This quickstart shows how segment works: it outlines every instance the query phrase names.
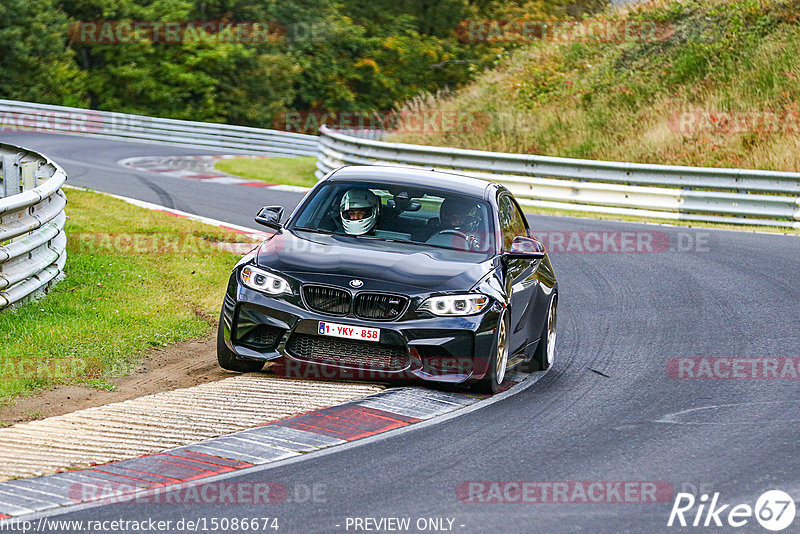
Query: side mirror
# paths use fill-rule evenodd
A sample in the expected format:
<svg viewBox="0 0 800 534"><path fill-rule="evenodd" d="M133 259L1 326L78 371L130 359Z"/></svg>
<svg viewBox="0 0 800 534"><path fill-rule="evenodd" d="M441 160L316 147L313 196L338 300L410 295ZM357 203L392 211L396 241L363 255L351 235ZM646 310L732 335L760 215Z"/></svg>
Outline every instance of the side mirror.
<svg viewBox="0 0 800 534"><path fill-rule="evenodd" d="M518 236L513 239L510 250L505 252L504 256L510 259L522 259L535 260L544 258L545 254L545 249L541 242L526 236Z"/></svg>
<svg viewBox="0 0 800 534"><path fill-rule="evenodd" d="M282 226L280 222L284 212L284 208L281 206L267 206L260 209L254 220L258 223L271 229L276 231L278 233L282 233Z"/></svg>

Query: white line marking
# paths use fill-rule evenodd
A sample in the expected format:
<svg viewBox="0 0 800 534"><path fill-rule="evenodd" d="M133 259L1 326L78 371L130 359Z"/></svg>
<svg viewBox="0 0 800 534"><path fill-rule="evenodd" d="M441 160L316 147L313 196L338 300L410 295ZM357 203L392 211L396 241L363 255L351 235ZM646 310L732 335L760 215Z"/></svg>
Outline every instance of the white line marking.
<svg viewBox="0 0 800 534"><path fill-rule="evenodd" d="M799 404L800 400L795 401L762 401L739 403L725 404L704 406L692 408L670 413L657 420L652 422L656 423L694 425L722 425L745 424L759 424L782 423L787 423L800 421L800 419L786 419L778 421L763 420L753 421L739 421L741 420L726 422L702 422L682 421L674 420L679 417L691 413L707 410L715 410L721 408L740 406L765 405L772 404Z"/></svg>

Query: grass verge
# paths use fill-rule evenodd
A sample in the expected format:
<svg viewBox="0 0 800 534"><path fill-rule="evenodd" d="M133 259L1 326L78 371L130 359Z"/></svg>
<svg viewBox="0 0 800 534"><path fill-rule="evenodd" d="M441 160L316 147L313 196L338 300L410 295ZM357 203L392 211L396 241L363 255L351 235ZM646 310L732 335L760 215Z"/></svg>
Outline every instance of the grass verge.
<svg viewBox="0 0 800 534"><path fill-rule="evenodd" d="M317 181L314 175L316 158L311 156L309 157L286 158L278 157L254 158L248 157L225 159L219 161L215 164L215 168L220 171L245 178L262 181L273 184L291 185L309 187L315 185Z"/></svg>
<svg viewBox="0 0 800 534"><path fill-rule="evenodd" d="M14 398L40 388L66 383L112 388L109 379L125 375L147 349L207 335L215 324L230 271L239 256L224 250L216 244L245 241L241 235L200 223L137 207L101 194L71 189L69 196L67 231L68 239L68 256L65 279L55 286L45 298L0 313L0 326L4 339L0 349L0 405L12 402Z"/></svg>

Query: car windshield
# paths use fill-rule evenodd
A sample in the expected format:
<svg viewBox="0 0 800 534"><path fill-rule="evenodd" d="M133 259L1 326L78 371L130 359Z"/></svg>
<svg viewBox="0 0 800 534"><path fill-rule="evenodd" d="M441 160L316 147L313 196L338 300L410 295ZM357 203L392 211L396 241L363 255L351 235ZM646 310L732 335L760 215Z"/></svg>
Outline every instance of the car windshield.
<svg viewBox="0 0 800 534"><path fill-rule="evenodd" d="M494 250L493 228L490 207L487 202L473 197L425 187L386 185L371 183L331 182L319 188L297 216L290 228L295 231L332 234L368 240L409 243L421 246L433 247L470 252L486 253Z"/></svg>

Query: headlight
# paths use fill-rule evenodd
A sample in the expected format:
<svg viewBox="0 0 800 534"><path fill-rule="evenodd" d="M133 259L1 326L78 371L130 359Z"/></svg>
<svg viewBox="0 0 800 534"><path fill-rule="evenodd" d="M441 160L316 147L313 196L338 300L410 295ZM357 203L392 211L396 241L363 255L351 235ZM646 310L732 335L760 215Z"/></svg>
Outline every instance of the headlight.
<svg viewBox="0 0 800 534"><path fill-rule="evenodd" d="M476 314L486 307L489 302L489 297L482 294L465 294L463 295L452 295L436 297L430 297L423 302L418 309L420 311L426 311L438 316L463 316Z"/></svg>
<svg viewBox="0 0 800 534"><path fill-rule="evenodd" d="M252 289L273 295L277 295L286 293L291 294L292 292L288 282L284 279L261 269L248 265L243 268L241 272L241 279L243 284Z"/></svg>

